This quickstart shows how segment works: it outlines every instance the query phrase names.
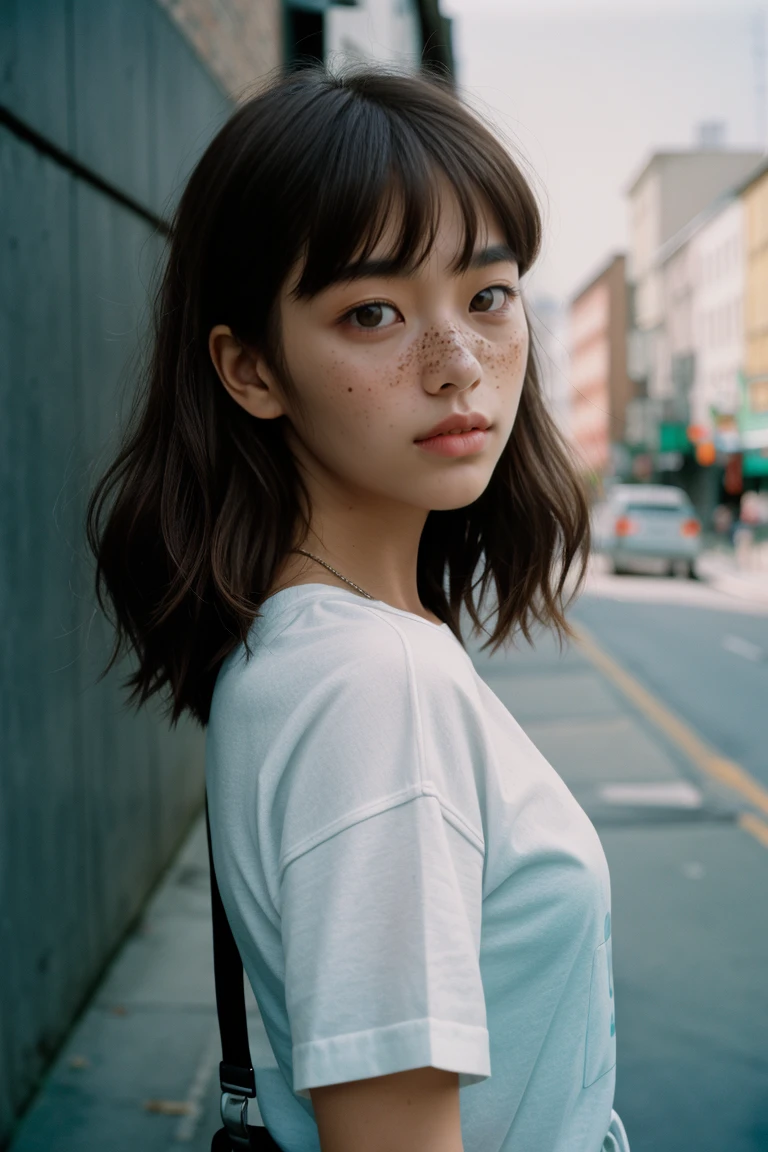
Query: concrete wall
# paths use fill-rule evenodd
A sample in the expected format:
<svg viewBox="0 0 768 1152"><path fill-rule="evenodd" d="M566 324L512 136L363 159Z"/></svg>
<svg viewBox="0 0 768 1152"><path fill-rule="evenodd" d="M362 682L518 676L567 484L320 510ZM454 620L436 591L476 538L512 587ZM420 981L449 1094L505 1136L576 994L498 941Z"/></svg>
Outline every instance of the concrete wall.
<svg viewBox="0 0 768 1152"><path fill-rule="evenodd" d="M0 675L0 1147L103 969L202 803L203 734L188 723L171 733L154 706L137 715L126 710L120 682L129 668L124 664L99 681L113 633L95 606L82 524L91 483L112 453L121 413L131 403L135 359L146 317L147 287L163 251L162 222L197 156L233 106L167 13L151 0L5 0L0 9L0 231L0 606L3 636ZM269 55L260 40L253 72Z"/></svg>

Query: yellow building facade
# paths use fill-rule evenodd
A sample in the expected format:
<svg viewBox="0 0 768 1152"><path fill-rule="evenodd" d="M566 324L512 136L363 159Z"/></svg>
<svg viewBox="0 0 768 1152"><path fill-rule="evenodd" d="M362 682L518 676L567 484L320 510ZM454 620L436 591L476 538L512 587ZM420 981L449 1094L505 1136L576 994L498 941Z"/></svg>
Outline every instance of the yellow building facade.
<svg viewBox="0 0 768 1152"><path fill-rule="evenodd" d="M759 477L758 483L765 484L768 477L768 163L764 165L741 190L744 204L745 238L745 296L744 301L745 353L741 405L738 421L742 445L744 449L743 467L745 476Z"/></svg>
<svg viewBox="0 0 768 1152"><path fill-rule="evenodd" d="M743 191L745 215L745 237L746 245L744 314L745 324L745 373L748 379L768 375L768 168L757 176Z"/></svg>

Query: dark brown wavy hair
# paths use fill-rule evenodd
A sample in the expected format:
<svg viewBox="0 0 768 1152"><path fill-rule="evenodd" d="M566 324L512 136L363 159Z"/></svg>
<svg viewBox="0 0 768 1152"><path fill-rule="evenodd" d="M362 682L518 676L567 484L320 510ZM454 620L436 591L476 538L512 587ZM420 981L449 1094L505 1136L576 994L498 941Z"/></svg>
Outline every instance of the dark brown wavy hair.
<svg viewBox="0 0 768 1152"><path fill-rule="evenodd" d="M90 496L87 536L96 558L96 589L100 605L113 619L117 635L106 673L124 650L133 650L139 664L125 682L135 706L162 692L173 724L185 710L206 725L217 673L228 652L247 642L251 626L285 556L308 526L308 496L283 435L285 417L269 421L252 418L229 396L217 377L208 350L209 331L226 323L246 346L259 347L289 389L281 349L277 295L293 266L304 261L297 297L317 295L352 258L366 260L395 210L401 227L393 256L400 270L414 269L430 254L439 221L438 179L448 178L462 212L465 235L456 270L467 270L477 237L479 197L490 205L524 275L538 254L541 221L532 190L507 149L439 78L415 77L369 68L335 75L314 67L284 76L241 105L205 151L187 183L172 223L169 252L156 297L150 354L120 451ZM467 507L429 512L418 553L418 591L423 604L461 638L462 610L494 650L520 630L530 642L534 624L553 626L561 638L571 634L564 613L570 569L583 581L589 530L587 503L568 451L543 401L532 349L514 429L484 493ZM483 621L479 614L491 599L494 606Z"/></svg>

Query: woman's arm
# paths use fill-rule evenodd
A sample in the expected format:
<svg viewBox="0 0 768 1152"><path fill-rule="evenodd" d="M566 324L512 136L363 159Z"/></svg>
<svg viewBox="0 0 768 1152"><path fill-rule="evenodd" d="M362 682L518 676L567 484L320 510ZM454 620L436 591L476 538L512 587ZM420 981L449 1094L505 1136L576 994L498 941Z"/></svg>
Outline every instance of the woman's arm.
<svg viewBox="0 0 768 1152"><path fill-rule="evenodd" d="M458 1074L430 1067L424 1067L387 1075L311 1089L310 1094L318 1126L322 1152L463 1152L460 1116Z"/></svg>

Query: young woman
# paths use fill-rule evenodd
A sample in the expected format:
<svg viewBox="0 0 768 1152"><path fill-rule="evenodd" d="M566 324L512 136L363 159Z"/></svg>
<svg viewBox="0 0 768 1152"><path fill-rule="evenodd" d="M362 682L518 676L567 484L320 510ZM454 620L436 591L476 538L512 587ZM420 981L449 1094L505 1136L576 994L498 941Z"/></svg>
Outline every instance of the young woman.
<svg viewBox="0 0 768 1152"><path fill-rule="evenodd" d="M279 1067L258 1074L258 1098L267 1127L285 1152L627 1152L626 1136L613 1109L615 1050L608 871L598 836L570 792L476 672L462 642L462 624L498 645L538 623L567 634L564 591L570 570L582 576L589 527L584 497L541 396L519 284L539 246L540 224L534 198L519 168L494 136L441 83L367 69L339 76L307 70L282 79L239 108L199 161L180 202L157 306L153 358L126 445L94 495L89 521L101 589L115 609L117 644L135 650L134 700L165 693L174 722L185 710L207 727L207 780L214 858L222 896Z"/></svg>

